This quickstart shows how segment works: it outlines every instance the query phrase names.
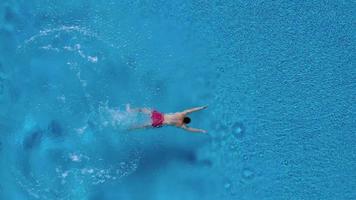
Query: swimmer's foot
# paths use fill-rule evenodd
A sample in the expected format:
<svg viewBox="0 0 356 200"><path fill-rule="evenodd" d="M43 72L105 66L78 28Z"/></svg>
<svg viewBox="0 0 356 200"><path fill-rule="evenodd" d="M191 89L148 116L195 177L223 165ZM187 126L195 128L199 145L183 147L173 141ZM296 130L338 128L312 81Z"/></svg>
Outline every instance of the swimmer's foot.
<svg viewBox="0 0 356 200"><path fill-rule="evenodd" d="M147 114L151 114L152 111L150 109L146 108L137 108L131 109L130 104L126 104L126 112L131 112L129 113L134 112L141 112Z"/></svg>
<svg viewBox="0 0 356 200"><path fill-rule="evenodd" d="M131 107L130 109L130 104L126 104L126 112L132 112Z"/></svg>

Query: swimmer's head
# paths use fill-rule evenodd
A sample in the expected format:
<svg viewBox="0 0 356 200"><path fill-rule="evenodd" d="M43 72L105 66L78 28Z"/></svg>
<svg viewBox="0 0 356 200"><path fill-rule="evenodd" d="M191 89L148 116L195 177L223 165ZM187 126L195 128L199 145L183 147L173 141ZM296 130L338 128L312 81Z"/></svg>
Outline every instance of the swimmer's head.
<svg viewBox="0 0 356 200"><path fill-rule="evenodd" d="M185 124L189 124L191 121L192 120L188 117L184 117L183 122Z"/></svg>

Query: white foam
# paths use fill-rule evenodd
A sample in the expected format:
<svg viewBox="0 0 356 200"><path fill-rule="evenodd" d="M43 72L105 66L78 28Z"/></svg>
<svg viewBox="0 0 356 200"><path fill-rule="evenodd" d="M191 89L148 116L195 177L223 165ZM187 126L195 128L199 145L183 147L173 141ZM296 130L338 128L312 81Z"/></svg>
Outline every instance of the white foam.
<svg viewBox="0 0 356 200"><path fill-rule="evenodd" d="M84 126L80 128L75 129L75 131L79 134L83 134L87 128L87 125Z"/></svg>
<svg viewBox="0 0 356 200"><path fill-rule="evenodd" d="M67 171L66 171L61 174L62 178L66 178L67 177L69 172Z"/></svg>
<svg viewBox="0 0 356 200"><path fill-rule="evenodd" d="M59 49L54 47L50 44L45 46L40 47L41 49L48 50L52 50L58 52L59 52Z"/></svg>
<svg viewBox="0 0 356 200"><path fill-rule="evenodd" d="M65 95L60 95L62 96L58 96L57 99L59 101L63 103L67 102L66 101L66 99Z"/></svg>
<svg viewBox="0 0 356 200"><path fill-rule="evenodd" d="M120 110L119 108L111 107L108 106L106 101L106 103L103 103L99 106L96 118L98 125L107 128L120 129L122 130L127 129L131 127L140 123L140 117L138 113L134 112L129 112L125 110Z"/></svg>
<svg viewBox="0 0 356 200"><path fill-rule="evenodd" d="M87 56L89 62L96 63L98 62L98 57L96 56Z"/></svg>
<svg viewBox="0 0 356 200"><path fill-rule="evenodd" d="M57 38L61 37L61 33L78 33L82 35L83 36L87 36L97 38L97 35L93 33L87 29L83 27L77 26L60 26L60 27L49 29L40 30L39 33L36 34L32 36L28 39L24 41L24 46L29 45L33 43L37 44L42 43L40 39L45 37L48 38ZM81 45L82 44L77 43L72 46L68 45L65 45L60 47L56 47L51 44L45 44L39 47L40 49L56 51L57 52L63 51L63 50L72 52L76 52L79 56L83 58L87 61L92 63L96 63L99 61L98 56L94 55L88 55L83 49ZM19 49L23 47L22 45L18 46ZM77 38L75 35L71 38Z"/></svg>
<svg viewBox="0 0 356 200"><path fill-rule="evenodd" d="M77 155L73 153L74 154L71 154L69 155L70 159L74 162L80 162L81 160L80 155Z"/></svg>
<svg viewBox="0 0 356 200"><path fill-rule="evenodd" d="M96 35L91 32L87 29L83 27L77 26L68 26L62 25L64 26L56 27L58 28L40 30L39 33L32 36L29 39L25 40L25 44L27 44L36 41L38 38L49 35L49 34L61 32L78 32L86 36L90 36L95 37Z"/></svg>

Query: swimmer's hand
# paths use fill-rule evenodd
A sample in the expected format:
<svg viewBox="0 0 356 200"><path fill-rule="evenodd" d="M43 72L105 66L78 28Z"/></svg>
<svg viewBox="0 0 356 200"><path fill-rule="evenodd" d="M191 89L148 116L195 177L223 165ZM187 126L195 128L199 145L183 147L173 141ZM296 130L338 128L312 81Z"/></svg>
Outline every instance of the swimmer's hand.
<svg viewBox="0 0 356 200"><path fill-rule="evenodd" d="M187 114L201 110L202 110L208 107L206 104L205 106L197 107L186 110L183 111L184 114Z"/></svg>
<svg viewBox="0 0 356 200"><path fill-rule="evenodd" d="M202 129L198 129L189 127L185 125L184 125L180 127L187 131L194 132L206 133L208 132Z"/></svg>
<svg viewBox="0 0 356 200"><path fill-rule="evenodd" d="M195 109L201 110L205 109L209 106L207 105L199 107L198 107Z"/></svg>

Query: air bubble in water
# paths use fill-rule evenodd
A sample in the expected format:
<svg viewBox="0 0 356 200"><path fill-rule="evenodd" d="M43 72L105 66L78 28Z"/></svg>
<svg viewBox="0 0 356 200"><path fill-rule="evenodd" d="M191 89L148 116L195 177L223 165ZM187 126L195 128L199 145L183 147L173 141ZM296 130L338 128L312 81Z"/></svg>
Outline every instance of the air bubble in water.
<svg viewBox="0 0 356 200"><path fill-rule="evenodd" d="M243 160L246 161L249 159L248 155L243 155Z"/></svg>
<svg viewBox="0 0 356 200"><path fill-rule="evenodd" d="M245 132L245 125L244 127L243 123L239 122L237 122L233 124L231 128L232 134L238 139L240 139L244 136Z"/></svg>
<svg viewBox="0 0 356 200"><path fill-rule="evenodd" d="M243 178L247 180L249 180L253 179L254 176L254 172L250 169L248 168L244 168L242 174Z"/></svg>
<svg viewBox="0 0 356 200"><path fill-rule="evenodd" d="M224 187L225 189L229 189L231 187L231 183L230 182L226 182L228 183L225 183Z"/></svg>
<svg viewBox="0 0 356 200"><path fill-rule="evenodd" d="M235 196L236 192L235 194L234 186L230 179L229 179L225 182L224 187L228 195Z"/></svg>

